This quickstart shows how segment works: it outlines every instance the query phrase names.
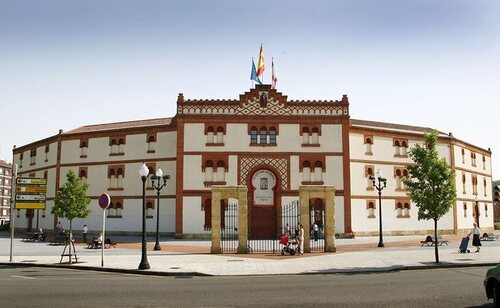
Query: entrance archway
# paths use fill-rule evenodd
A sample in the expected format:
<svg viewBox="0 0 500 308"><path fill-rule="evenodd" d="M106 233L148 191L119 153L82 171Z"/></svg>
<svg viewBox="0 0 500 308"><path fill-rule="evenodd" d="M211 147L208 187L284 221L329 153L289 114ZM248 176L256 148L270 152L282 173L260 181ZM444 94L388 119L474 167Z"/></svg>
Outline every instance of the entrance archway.
<svg viewBox="0 0 500 308"><path fill-rule="evenodd" d="M249 210L249 237L253 240L259 240L274 239L277 235L278 226L277 207L278 200L277 193L277 189L279 186L279 181L274 172L269 169L264 167L260 167L253 172L250 177L249 186L250 207Z"/></svg>
<svg viewBox="0 0 500 308"><path fill-rule="evenodd" d="M335 190L334 186L320 185L322 186L308 185L299 187L299 195L301 211L301 220L304 230L311 230L311 216L310 201L316 199L324 200L324 220L323 218L324 226L324 252L335 252L336 248L334 239L335 233L335 219L334 215L335 207ZM310 237L310 232L306 231L304 234L304 252L308 253L311 252Z"/></svg>

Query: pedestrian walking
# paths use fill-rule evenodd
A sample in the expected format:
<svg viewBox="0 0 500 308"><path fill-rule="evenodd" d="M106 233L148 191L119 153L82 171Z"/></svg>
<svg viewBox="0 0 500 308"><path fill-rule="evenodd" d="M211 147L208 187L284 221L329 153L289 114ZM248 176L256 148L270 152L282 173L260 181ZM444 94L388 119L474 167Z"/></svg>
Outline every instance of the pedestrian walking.
<svg viewBox="0 0 500 308"><path fill-rule="evenodd" d="M87 239L88 229L87 225L85 224L82 231L83 241L85 243L87 243Z"/></svg>
<svg viewBox="0 0 500 308"><path fill-rule="evenodd" d="M58 221L56 227L57 233L61 235L63 230L62 223L61 225L61 221Z"/></svg>
<svg viewBox="0 0 500 308"><path fill-rule="evenodd" d="M476 251L475 251L477 254L480 250L481 244L480 237L481 231L476 222L474 222L473 225L473 227L470 232L468 236L473 235L473 240L472 245L476 247Z"/></svg>
<svg viewBox="0 0 500 308"><path fill-rule="evenodd" d="M302 255L303 255L304 247L304 230L302 224L299 223L298 226L298 230L299 248L299 254Z"/></svg>

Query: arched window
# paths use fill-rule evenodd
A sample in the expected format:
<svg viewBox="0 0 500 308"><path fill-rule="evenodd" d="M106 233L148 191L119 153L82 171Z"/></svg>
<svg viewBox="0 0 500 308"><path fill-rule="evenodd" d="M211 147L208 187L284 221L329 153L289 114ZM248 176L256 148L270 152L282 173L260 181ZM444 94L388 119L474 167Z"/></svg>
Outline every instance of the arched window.
<svg viewBox="0 0 500 308"><path fill-rule="evenodd" d="M210 144L215 143L215 137L214 139L215 133L214 127L210 126L207 129L207 143Z"/></svg>
<svg viewBox="0 0 500 308"><path fill-rule="evenodd" d="M276 129L273 127L270 128L269 137L269 143L272 144L276 144Z"/></svg>
<svg viewBox="0 0 500 308"><path fill-rule="evenodd" d="M404 139L401 143L401 155L406 156L407 156L407 152L408 142L405 140Z"/></svg>
<svg viewBox="0 0 500 308"><path fill-rule="evenodd" d="M403 216L406 217L410 217L410 204L409 202L405 202L404 205L403 212Z"/></svg>
<svg viewBox="0 0 500 308"><path fill-rule="evenodd" d="M310 142L310 137L309 128L307 127L303 127L302 130L303 141L301 142L304 144L309 144Z"/></svg>
<svg viewBox="0 0 500 308"><path fill-rule="evenodd" d="M319 182L324 181L322 180L323 166L321 161L320 161L315 161L314 166L314 181Z"/></svg>
<svg viewBox="0 0 500 308"><path fill-rule="evenodd" d="M213 161L209 160L205 162L204 170L205 174L205 180L206 182L210 182L214 181L214 171L213 167L214 167ZM215 180L216 182L216 179Z"/></svg>
<svg viewBox="0 0 500 308"><path fill-rule="evenodd" d="M263 126L260 130L260 144L267 144L267 129L264 127Z"/></svg>
<svg viewBox="0 0 500 308"><path fill-rule="evenodd" d="M224 134L224 128L222 126L218 126L220 127L217 127L217 140L215 142L220 144L224 143L224 138L223 140Z"/></svg>
<svg viewBox="0 0 500 308"><path fill-rule="evenodd" d="M370 136L365 136L364 140L365 146L365 155L373 155L372 150L373 142L373 138Z"/></svg>
<svg viewBox="0 0 500 308"><path fill-rule="evenodd" d="M152 200L148 200L146 203L146 218L153 218L154 212L154 202Z"/></svg>
<svg viewBox="0 0 500 308"><path fill-rule="evenodd" d="M396 205L397 218L398 217L402 217L403 205L401 202L397 202Z"/></svg>
<svg viewBox="0 0 500 308"><path fill-rule="evenodd" d="M394 148L395 154L393 155L397 156L400 156L401 154L401 145L399 140L395 140L394 143Z"/></svg>
<svg viewBox="0 0 500 308"><path fill-rule="evenodd" d="M257 129L256 127L252 127L250 132L251 134L251 144L257 144Z"/></svg>
<svg viewBox="0 0 500 308"><path fill-rule="evenodd" d="M374 200L367 200L367 207L366 205L368 212L368 218L375 218L375 211L376 207L375 202Z"/></svg>
<svg viewBox="0 0 500 308"><path fill-rule="evenodd" d="M225 180L225 162L221 160L220 159L217 163L217 181L220 182L224 182Z"/></svg>
<svg viewBox="0 0 500 308"><path fill-rule="evenodd" d="M123 181L124 173L122 168L118 168L117 171L117 181L116 188L123 188Z"/></svg>
<svg viewBox="0 0 500 308"><path fill-rule="evenodd" d="M304 182L310 182L311 180L311 164L310 162L306 160L307 161L303 161L302 169L303 179Z"/></svg>
<svg viewBox="0 0 500 308"><path fill-rule="evenodd" d="M116 183L117 185L115 170L114 168L110 168L108 173L109 179L109 189L113 189L116 188Z"/></svg>
<svg viewBox="0 0 500 308"><path fill-rule="evenodd" d="M111 148L111 154L115 154L118 153L118 144L116 139L112 139L110 142Z"/></svg>
<svg viewBox="0 0 500 308"><path fill-rule="evenodd" d="M311 139L311 144L319 144L319 128L315 127L312 128Z"/></svg>

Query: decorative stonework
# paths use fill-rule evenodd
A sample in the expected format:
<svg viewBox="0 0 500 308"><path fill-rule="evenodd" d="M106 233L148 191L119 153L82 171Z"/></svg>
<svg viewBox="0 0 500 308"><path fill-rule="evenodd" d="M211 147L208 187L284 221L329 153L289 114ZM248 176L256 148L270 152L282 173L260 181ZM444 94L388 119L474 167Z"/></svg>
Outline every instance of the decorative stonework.
<svg viewBox="0 0 500 308"><path fill-rule="evenodd" d="M241 96L239 100L184 100L184 96L180 93L177 102L178 108L177 110L178 114L215 115L228 115L257 116L267 115L272 116L280 115L281 116L345 116L349 115L348 101L347 96L344 95L341 101L336 100L322 101L288 101L287 97L274 89L270 89L270 85L257 85L255 88Z"/></svg>
<svg viewBox="0 0 500 308"><path fill-rule="evenodd" d="M281 182L281 190L285 191L288 190L288 158L284 157L280 158L252 157L242 156L244 157L240 157L240 181L241 185L248 185L248 180L249 174L255 167L262 166L262 167L269 166L274 168L278 171Z"/></svg>

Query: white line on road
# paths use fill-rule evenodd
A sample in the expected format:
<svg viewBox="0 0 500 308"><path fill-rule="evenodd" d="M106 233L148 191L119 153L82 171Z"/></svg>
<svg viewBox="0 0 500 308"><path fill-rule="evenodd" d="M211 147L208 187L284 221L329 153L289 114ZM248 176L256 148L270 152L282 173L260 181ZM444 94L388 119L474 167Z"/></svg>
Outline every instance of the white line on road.
<svg viewBox="0 0 500 308"><path fill-rule="evenodd" d="M11 275L12 278L16 278L27 279L35 279L37 278L24 276Z"/></svg>

